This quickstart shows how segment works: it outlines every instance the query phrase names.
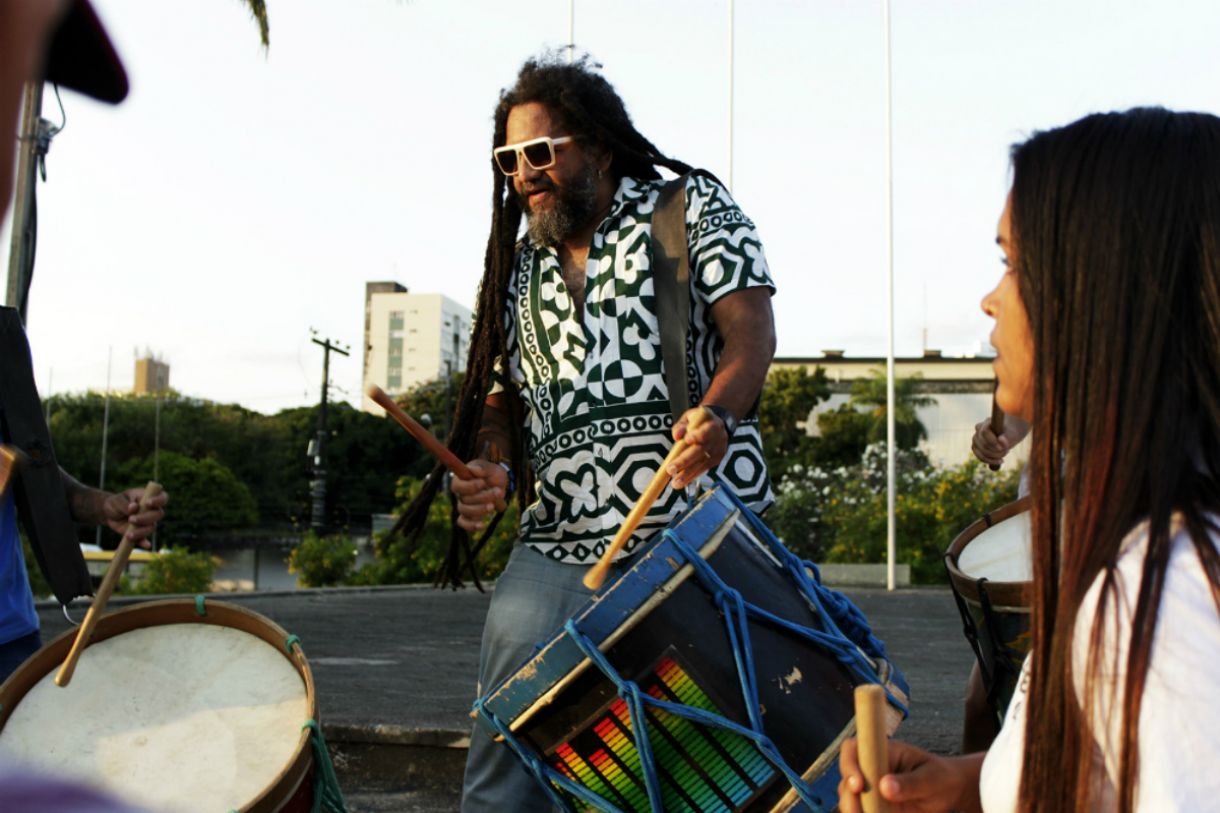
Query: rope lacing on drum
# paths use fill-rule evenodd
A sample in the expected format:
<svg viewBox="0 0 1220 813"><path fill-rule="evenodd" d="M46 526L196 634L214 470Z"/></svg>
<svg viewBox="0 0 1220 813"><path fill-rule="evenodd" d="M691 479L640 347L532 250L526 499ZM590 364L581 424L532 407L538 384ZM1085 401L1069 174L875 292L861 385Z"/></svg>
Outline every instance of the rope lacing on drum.
<svg viewBox="0 0 1220 813"><path fill-rule="evenodd" d="M294 634L290 634L285 640L284 646L288 655L292 655L292 648L294 644L300 646L300 637Z"/></svg>
<svg viewBox="0 0 1220 813"><path fill-rule="evenodd" d="M315 771L314 778L314 798L310 813L346 813L346 805L329 753L320 725L314 719L309 719L302 726L302 730L311 729L310 741L312 746Z"/></svg>

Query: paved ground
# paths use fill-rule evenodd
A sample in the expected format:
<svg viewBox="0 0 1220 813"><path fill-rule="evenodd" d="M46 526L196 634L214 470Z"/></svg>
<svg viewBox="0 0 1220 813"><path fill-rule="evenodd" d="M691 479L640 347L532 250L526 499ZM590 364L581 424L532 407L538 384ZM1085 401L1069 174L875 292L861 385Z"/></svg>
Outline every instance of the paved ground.
<svg viewBox="0 0 1220 813"><path fill-rule="evenodd" d="M478 643L489 596L472 590L439 591L428 588L391 588L314 590L216 595L267 616L301 639L314 675L324 729L352 813L395 811L430 813L456 810L463 761L468 739ZM861 608L912 686L911 716L898 735L941 753L954 753L961 730L961 694L972 660L951 595L947 589L907 589L890 593L872 588L843 590ZM46 640L68 628L57 607L39 607Z"/></svg>

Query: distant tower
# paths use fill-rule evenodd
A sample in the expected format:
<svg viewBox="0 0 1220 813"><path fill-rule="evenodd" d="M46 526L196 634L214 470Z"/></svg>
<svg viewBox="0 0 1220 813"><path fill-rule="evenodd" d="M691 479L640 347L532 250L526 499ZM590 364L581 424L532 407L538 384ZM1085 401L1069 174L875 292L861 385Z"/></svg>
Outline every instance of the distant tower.
<svg viewBox="0 0 1220 813"><path fill-rule="evenodd" d="M135 366L135 383L133 389L134 394L141 395L164 393L169 389L169 377L170 367L167 363L150 352L146 352L145 357L136 359Z"/></svg>

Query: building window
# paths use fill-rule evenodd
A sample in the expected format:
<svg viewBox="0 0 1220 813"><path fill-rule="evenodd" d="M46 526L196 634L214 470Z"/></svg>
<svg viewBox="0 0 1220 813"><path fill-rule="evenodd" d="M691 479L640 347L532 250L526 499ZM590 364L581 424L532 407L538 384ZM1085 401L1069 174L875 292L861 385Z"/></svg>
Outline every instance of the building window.
<svg viewBox="0 0 1220 813"><path fill-rule="evenodd" d="M402 311L391 311L389 314L389 326L391 330L401 330L404 325L404 315Z"/></svg>
<svg viewBox="0 0 1220 813"><path fill-rule="evenodd" d="M401 389L402 383L401 375L391 375L387 377L387 388L393 390Z"/></svg>

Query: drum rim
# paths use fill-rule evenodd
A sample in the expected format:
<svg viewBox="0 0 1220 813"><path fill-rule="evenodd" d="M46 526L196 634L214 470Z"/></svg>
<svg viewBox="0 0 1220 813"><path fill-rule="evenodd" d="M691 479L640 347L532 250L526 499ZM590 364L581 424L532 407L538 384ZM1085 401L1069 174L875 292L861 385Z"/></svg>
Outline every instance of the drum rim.
<svg viewBox="0 0 1220 813"><path fill-rule="evenodd" d="M200 616L196 599L172 598L143 602L103 615L95 628L91 644L135 630L186 623L199 623L239 630L263 640L291 662L304 683L308 716L320 725L314 681L305 655L299 643L295 641L290 654L286 648L290 634L269 618L239 605L223 601L207 599L203 605L205 614ZM78 630L73 627L47 643L16 670L0 687L0 733L15 709L37 683L57 669L71 648ZM291 757L264 789L239 809L243 813L272 813L293 796L312 768L311 730L303 725L299 739Z"/></svg>
<svg viewBox="0 0 1220 813"><path fill-rule="evenodd" d="M953 539L943 556L952 589L965 599L979 605L982 599L977 587L982 581L966 574L958 567L958 560L961 553L970 542L984 531L1012 517L1029 510L1031 503L1030 496L1025 496L985 514L966 527ZM1029 601L1028 594L1031 581L999 581L985 580L988 598L994 609L1015 612L1028 612Z"/></svg>

